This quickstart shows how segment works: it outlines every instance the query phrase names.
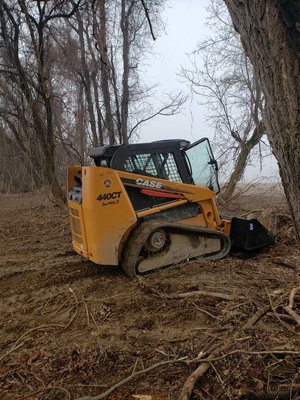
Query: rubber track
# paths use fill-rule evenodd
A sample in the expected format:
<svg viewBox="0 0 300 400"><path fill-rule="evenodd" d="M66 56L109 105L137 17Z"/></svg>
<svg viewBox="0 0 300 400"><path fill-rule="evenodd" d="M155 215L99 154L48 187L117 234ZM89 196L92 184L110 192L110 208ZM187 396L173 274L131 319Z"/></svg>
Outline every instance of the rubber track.
<svg viewBox="0 0 300 400"><path fill-rule="evenodd" d="M218 253L210 255L206 255L204 259L209 260L216 259L224 257L230 250L231 246L230 239L224 234L218 231L200 227L198 226L185 225L176 223L171 223L164 220L155 220L153 221L149 221L143 222L135 228L128 240L122 258L122 267L129 277L134 278L140 275L137 270L138 257L146 241L152 232L159 228L165 228L188 234L195 233L204 234L202 235L208 237L220 238L222 248Z"/></svg>

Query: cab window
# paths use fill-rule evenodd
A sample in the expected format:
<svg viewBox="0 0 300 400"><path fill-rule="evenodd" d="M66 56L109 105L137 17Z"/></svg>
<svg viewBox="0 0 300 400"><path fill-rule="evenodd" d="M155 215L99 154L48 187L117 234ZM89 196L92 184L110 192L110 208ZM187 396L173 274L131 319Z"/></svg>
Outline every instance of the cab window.
<svg viewBox="0 0 300 400"><path fill-rule="evenodd" d="M124 165L124 169L125 171L153 177L158 178L165 179L176 182L183 182L179 172L173 153L162 152L164 153L152 153L132 154L125 160Z"/></svg>
<svg viewBox="0 0 300 400"><path fill-rule="evenodd" d="M195 185L203 186L207 187L217 193L220 191L218 180L217 171L217 163L214 159L212 151L208 139L201 139L201 140L193 144L184 150L186 155L188 159L188 163L190 168L193 181Z"/></svg>

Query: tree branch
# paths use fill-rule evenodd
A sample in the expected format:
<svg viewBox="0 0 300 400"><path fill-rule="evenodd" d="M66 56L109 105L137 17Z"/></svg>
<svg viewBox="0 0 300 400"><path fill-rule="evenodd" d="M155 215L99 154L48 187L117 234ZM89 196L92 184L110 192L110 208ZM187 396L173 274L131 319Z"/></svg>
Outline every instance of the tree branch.
<svg viewBox="0 0 300 400"><path fill-rule="evenodd" d="M152 25L149 14L149 9L147 8L144 0L141 0L142 5L144 9L145 13L149 26L151 34L152 37L155 42L156 38L154 34Z"/></svg>
<svg viewBox="0 0 300 400"><path fill-rule="evenodd" d="M129 138L131 137L133 132L142 124L150 120L159 115L164 116L168 116L175 115L186 101L186 97L183 96L181 92L180 92L172 99L171 97L171 101L170 103L163 106L157 111L147 117L142 119L135 124L131 129L129 133Z"/></svg>

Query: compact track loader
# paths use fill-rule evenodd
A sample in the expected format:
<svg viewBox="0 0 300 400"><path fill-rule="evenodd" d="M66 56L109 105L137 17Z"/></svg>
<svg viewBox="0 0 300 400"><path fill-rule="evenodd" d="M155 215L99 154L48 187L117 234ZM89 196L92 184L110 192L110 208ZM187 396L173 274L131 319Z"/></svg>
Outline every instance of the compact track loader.
<svg viewBox="0 0 300 400"><path fill-rule="evenodd" d="M189 259L198 258L208 260L222 258L229 252L232 245L245 250L253 250L273 243L273 236L256 220L230 219L220 217L214 198L219 191L217 163L214 158L208 139L204 138L192 144L185 140L166 140L143 144L111 145L91 148L89 154L94 160L96 166L69 166L68 171L68 204L74 249L82 256L102 265L120 265L131 278L145 273Z"/></svg>

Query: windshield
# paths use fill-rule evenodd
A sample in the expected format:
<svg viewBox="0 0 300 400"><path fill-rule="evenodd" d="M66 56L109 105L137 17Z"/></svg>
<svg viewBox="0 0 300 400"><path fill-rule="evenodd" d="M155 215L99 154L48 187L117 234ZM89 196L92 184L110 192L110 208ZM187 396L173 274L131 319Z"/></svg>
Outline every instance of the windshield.
<svg viewBox="0 0 300 400"><path fill-rule="evenodd" d="M220 191L217 174L217 164L214 159L212 151L208 139L202 139L188 147L185 151L190 165L192 177L195 185L203 186L207 187L217 193Z"/></svg>

